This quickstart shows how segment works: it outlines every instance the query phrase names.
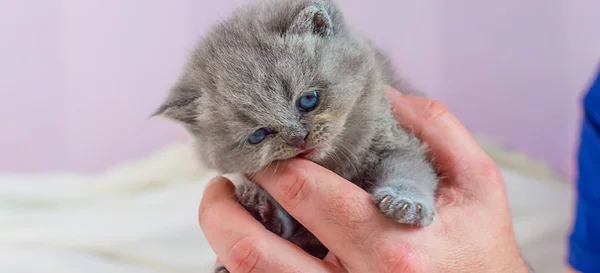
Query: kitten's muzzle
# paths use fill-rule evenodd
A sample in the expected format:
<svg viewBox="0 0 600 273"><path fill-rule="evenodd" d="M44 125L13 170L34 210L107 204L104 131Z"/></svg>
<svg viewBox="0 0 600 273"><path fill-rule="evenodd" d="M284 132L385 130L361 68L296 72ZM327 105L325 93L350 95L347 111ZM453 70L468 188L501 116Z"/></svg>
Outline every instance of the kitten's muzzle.
<svg viewBox="0 0 600 273"><path fill-rule="evenodd" d="M306 133L305 131L300 134L295 135L288 140L288 144L293 147L295 147L301 150L305 150L307 146L307 140L309 135L307 131Z"/></svg>

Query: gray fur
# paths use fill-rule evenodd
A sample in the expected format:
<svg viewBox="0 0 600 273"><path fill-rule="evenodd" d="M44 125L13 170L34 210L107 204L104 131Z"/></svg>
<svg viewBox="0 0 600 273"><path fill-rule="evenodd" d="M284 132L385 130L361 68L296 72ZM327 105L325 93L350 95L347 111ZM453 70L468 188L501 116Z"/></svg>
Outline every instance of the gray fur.
<svg viewBox="0 0 600 273"><path fill-rule="evenodd" d="M426 156L426 147L416 137L401 129L392 114L389 104L384 95L384 85L390 84L404 92L409 92L396 81L389 60L366 39L346 28L340 11L333 0L260 0L236 11L230 18L214 27L199 44L178 82L163 105L156 113L180 122L195 136L201 161L222 173L250 173L260 170L276 160L283 160L297 156L301 151L288 143L308 131L308 145L318 149L308 158L369 191L384 214L399 222L420 226L429 225L435 216L434 193L439 179ZM279 218L283 223L279 205L253 183L241 185L238 196L251 193L259 195L251 198L240 198L243 205L263 223L273 221L264 216ZM294 235L288 239L318 257L322 256L323 246L290 216L294 226ZM301 114L296 107L296 101L304 92L320 90L321 104L312 112ZM278 132L258 145L248 144L247 137L259 127L270 127ZM272 224L272 231L280 234L284 223Z"/></svg>

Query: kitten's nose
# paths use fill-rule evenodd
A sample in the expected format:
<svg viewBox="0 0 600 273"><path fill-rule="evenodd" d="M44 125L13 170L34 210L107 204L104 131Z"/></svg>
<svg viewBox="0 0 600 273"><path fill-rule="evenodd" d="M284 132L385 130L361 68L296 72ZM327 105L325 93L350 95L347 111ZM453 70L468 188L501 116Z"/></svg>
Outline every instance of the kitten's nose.
<svg viewBox="0 0 600 273"><path fill-rule="evenodd" d="M302 149L306 148L306 141L308 137L308 132L304 131L302 131L295 135L290 138L289 143L292 146Z"/></svg>

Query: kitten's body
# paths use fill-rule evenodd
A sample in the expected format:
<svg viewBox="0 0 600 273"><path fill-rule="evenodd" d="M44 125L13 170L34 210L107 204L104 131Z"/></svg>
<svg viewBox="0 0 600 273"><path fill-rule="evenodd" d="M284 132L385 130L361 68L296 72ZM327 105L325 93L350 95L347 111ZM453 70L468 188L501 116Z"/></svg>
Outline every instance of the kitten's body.
<svg viewBox="0 0 600 273"><path fill-rule="evenodd" d="M224 173L248 173L257 171L274 161L287 159L302 153L307 147L316 149L307 158L327 168L371 193L374 200L384 214L401 223L423 226L431 223L435 215L434 194L438 179L426 155L425 147L418 139L401 129L392 115L390 106L384 95L384 85L393 85L402 92L408 91L395 83L392 68L386 57L361 36L346 28L341 13L331 0L271 0L249 5L239 10L229 19L214 28L200 43L176 87L157 113L179 121L197 138L199 156L204 163ZM270 230L293 242L317 257L323 257L327 250L310 233L282 210L255 183L249 182L237 188L241 203ZM311 90L318 90L321 98L318 108L310 112L298 111L297 102L299 97ZM248 136L260 127L268 127L275 133L261 143L253 145L248 143ZM296 144L299 136L305 139L301 147Z"/></svg>

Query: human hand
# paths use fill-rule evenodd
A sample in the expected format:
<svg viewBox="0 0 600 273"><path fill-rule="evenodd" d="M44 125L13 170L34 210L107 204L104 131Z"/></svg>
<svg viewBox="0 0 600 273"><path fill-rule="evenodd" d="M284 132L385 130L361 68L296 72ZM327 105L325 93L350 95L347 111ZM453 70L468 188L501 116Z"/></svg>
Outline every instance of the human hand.
<svg viewBox="0 0 600 273"><path fill-rule="evenodd" d="M429 145L443 180L440 186L436 203L438 214L436 221L427 228L414 228L399 224L386 218L373 203L369 194L328 170L304 159L292 159L276 168L268 168L255 176L259 184L266 190L294 217L317 237L331 251L324 260L319 260L307 254L294 245L269 232L239 205L234 194L234 186L225 178L215 178L207 188L199 210L199 222L213 250L232 273L269 272L300 272L331 273L354 272L529 272L518 250L512 226L506 193L501 175L496 165L480 148L466 129L438 102L406 95L390 90L388 94L396 115L407 128L411 129Z"/></svg>

